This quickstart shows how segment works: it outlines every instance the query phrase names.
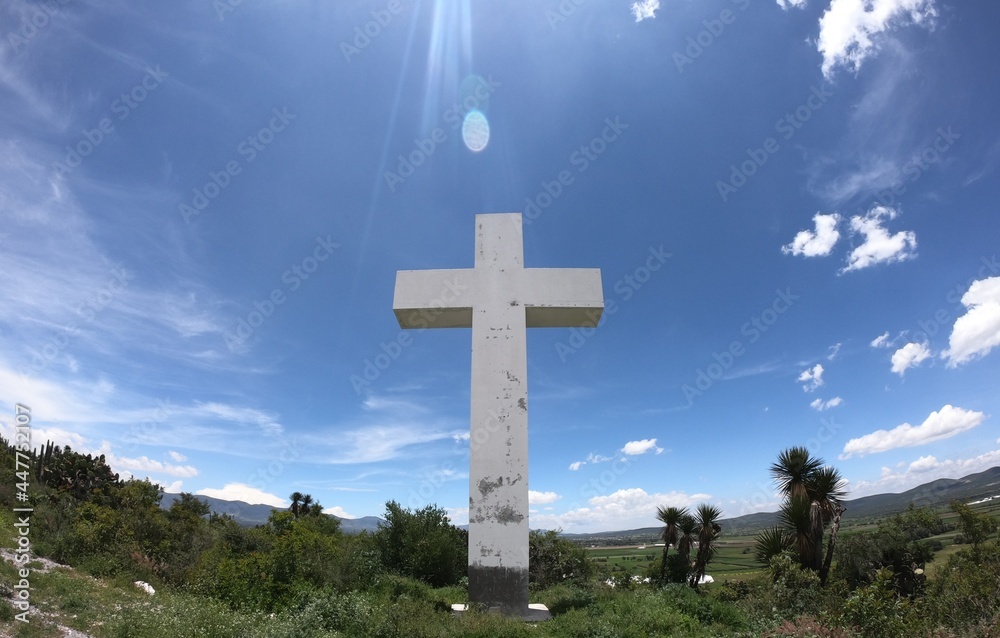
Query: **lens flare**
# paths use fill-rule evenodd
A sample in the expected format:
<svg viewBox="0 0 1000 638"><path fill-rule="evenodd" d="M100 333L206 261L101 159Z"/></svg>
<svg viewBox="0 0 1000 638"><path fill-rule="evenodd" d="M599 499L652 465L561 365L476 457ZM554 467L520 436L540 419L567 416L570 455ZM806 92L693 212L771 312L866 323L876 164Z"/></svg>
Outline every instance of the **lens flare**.
<svg viewBox="0 0 1000 638"><path fill-rule="evenodd" d="M462 135L463 141L469 150L475 152L479 152L486 148L489 141L490 133L489 124L484 114L480 111L475 109L468 112L464 119L462 127Z"/></svg>

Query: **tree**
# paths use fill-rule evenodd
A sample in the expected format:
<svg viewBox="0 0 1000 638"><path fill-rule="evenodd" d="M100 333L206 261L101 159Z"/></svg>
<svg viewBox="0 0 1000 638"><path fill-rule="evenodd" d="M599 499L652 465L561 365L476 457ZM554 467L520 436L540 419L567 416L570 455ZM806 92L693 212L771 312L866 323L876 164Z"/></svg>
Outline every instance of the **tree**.
<svg viewBox="0 0 1000 638"><path fill-rule="evenodd" d="M683 558L686 563L690 563L690 553L694 543L694 533L697 527L695 519L691 515L687 514L679 519L678 528L680 532L677 550L679 555Z"/></svg>
<svg viewBox="0 0 1000 638"><path fill-rule="evenodd" d="M301 510L301 503L303 498L303 494L295 490L290 496L291 503L290 510L296 519L299 517Z"/></svg>
<svg viewBox="0 0 1000 638"><path fill-rule="evenodd" d="M721 533L721 527L717 521L722 515L721 509L716 506L707 504L700 504L696 510L695 520L698 533L698 549L690 580L690 586L696 588L704 576L707 565L716 551L715 541Z"/></svg>
<svg viewBox="0 0 1000 638"><path fill-rule="evenodd" d="M552 585L569 580L585 581L591 576L592 566L585 549L573 542L559 537L559 532L550 530L545 532L534 530L529 533L529 583L539 589L544 589Z"/></svg>
<svg viewBox="0 0 1000 638"><path fill-rule="evenodd" d="M660 578L661 582L666 582L667 559L670 546L676 546L678 539L678 525L682 517L689 516L687 508L667 507L660 506L657 511L657 519L665 525L662 534L664 543L664 547L661 565Z"/></svg>
<svg viewBox="0 0 1000 638"><path fill-rule="evenodd" d="M319 504L313 502L313 498L310 494L306 494L302 496L302 500L300 510L301 515L308 515L312 514L314 509L319 509L314 506Z"/></svg>
<svg viewBox="0 0 1000 638"><path fill-rule="evenodd" d="M989 515L976 513L971 507L957 500L952 500L949 505L950 509L958 515L959 519L958 525L966 542L972 545L972 557L975 562L979 562L982 556L981 549L982 544L997 530L998 525L996 520L992 519Z"/></svg>
<svg viewBox="0 0 1000 638"><path fill-rule="evenodd" d="M697 526L695 519L689 514L685 512L679 519L677 523L678 536L675 553L666 557L665 567L661 565L661 570L665 572L664 583L687 583L692 569L692 563L690 555L694 545Z"/></svg>
<svg viewBox="0 0 1000 638"><path fill-rule="evenodd" d="M415 511L401 507L396 501L388 501L386 505L385 521L373 536L373 541L378 549L382 563L387 570L406 576L422 580L435 587L453 585L466 574L468 563L468 533L451 525L444 509L431 505Z"/></svg>
<svg viewBox="0 0 1000 638"><path fill-rule="evenodd" d="M786 527L795 534L800 564L819 573L821 583L825 583L835 546L841 515L845 510L841 503L845 494L843 480L836 469L824 465L824 461L811 455L805 447L792 447L780 452L777 461L770 466L770 473L785 498L785 502L779 512L779 518ZM832 523L830 541L824 561L823 553L823 538L825 526Z"/></svg>

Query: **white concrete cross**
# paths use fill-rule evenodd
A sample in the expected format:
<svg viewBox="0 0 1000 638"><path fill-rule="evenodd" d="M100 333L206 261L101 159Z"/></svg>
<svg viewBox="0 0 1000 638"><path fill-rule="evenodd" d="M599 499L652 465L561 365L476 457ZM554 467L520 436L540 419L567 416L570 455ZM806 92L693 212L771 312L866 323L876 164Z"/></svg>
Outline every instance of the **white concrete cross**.
<svg viewBox="0 0 1000 638"><path fill-rule="evenodd" d="M528 468L526 327L596 326L604 306L600 269L526 269L523 265L522 214L476 214L475 265L474 269L397 271L393 308L401 328L472 327L469 535L469 601L503 609L506 614L528 616Z"/></svg>

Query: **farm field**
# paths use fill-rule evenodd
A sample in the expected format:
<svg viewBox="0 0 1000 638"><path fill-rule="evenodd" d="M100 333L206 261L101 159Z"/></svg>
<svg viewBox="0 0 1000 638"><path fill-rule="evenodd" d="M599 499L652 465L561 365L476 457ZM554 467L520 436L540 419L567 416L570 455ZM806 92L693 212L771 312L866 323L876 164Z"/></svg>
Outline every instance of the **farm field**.
<svg viewBox="0 0 1000 638"><path fill-rule="evenodd" d="M753 536L737 536L718 540L717 544L718 551L709 565L708 573L718 581L727 580L742 580L761 571L763 567L753 559L753 549L755 541ZM644 575L662 553L663 545L645 545L628 547L600 547L588 549L588 554L600 571L602 566L613 574L627 572L633 575Z"/></svg>
<svg viewBox="0 0 1000 638"><path fill-rule="evenodd" d="M728 537L724 536L717 542L718 551L706 570L717 582L745 580L763 571L764 567L754 559L755 535L741 535ZM598 573L611 576L627 573L633 575L644 576L664 550L662 545L647 544L629 546L587 547L588 555L598 569ZM925 542L941 541L942 548L934 553L934 559L926 564L927 576L934 576L950 557L964 546L953 543L960 532L954 529L944 533L928 537ZM878 527L877 523L867 522L844 525L839 532L841 538L860 533L875 531ZM1000 520L1000 498L972 505L975 512L988 514ZM954 526L957 522L957 515L944 508L937 510L943 521Z"/></svg>

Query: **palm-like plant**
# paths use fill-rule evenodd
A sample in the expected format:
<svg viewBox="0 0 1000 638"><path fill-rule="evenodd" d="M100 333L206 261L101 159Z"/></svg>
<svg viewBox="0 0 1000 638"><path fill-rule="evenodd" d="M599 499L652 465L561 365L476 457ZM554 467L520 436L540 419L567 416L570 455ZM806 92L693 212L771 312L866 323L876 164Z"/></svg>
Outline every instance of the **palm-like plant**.
<svg viewBox="0 0 1000 638"><path fill-rule="evenodd" d="M823 524L818 528L815 541L818 548L822 549L823 526L831 523L831 532L825 558L819 568L819 576L821 583L825 583L829 572L840 524L841 516L846 509L841 502L846 493L844 489L844 482L839 472L831 467L823 467L816 472L810 482L811 499L814 507L818 508Z"/></svg>
<svg viewBox="0 0 1000 638"><path fill-rule="evenodd" d="M770 466L771 475L782 493L787 498L801 498L809 496L807 485L810 479L823 465L823 461L812 457L805 447L791 447L779 453L778 461Z"/></svg>
<svg viewBox="0 0 1000 638"><path fill-rule="evenodd" d="M822 583L826 579L833 553L841 514L845 511L840 502L845 494L842 478L837 470L831 467L825 467L822 459L814 457L804 447L792 447L781 452L776 463L771 465L770 473L787 500L779 512L779 519L795 534L801 567L818 570ZM823 537L825 526L832 522L833 526L825 561L823 555Z"/></svg>
<svg viewBox="0 0 1000 638"><path fill-rule="evenodd" d="M795 543L795 536L784 528L775 526L764 530L757 535L755 547L755 559L760 563L768 564L772 558L790 549Z"/></svg>
<svg viewBox="0 0 1000 638"><path fill-rule="evenodd" d="M816 562L818 557L814 540L814 531L811 518L811 502L805 498L790 498L781 505L778 512L778 520L782 527L788 531L792 538L800 564L804 568L811 568Z"/></svg>
<svg viewBox="0 0 1000 638"><path fill-rule="evenodd" d="M687 508L667 507L660 506L657 511L657 519L665 525L662 534L664 542L664 547L661 565L661 572L660 574L661 582L666 582L667 558L670 546L676 546L678 539L678 524L683 517L689 516Z"/></svg>
<svg viewBox="0 0 1000 638"><path fill-rule="evenodd" d="M678 524L679 536L677 546L677 553L684 559L685 563L690 564L690 555L694 542L694 535L697 525L695 519L691 516L685 513L679 520Z"/></svg>
<svg viewBox="0 0 1000 638"><path fill-rule="evenodd" d="M695 562L690 579L690 585L695 588L704 576L707 565L713 556L716 550L714 542L721 533L721 526L717 523L722 514L721 508L707 504L702 504L697 507L695 518L699 544Z"/></svg>
<svg viewBox="0 0 1000 638"><path fill-rule="evenodd" d="M300 492L296 491L290 495L291 504L290 509L296 519L298 517L301 511L301 504L303 496Z"/></svg>
<svg viewBox="0 0 1000 638"><path fill-rule="evenodd" d="M311 513L313 509L314 503L312 496L310 494L306 494L302 496L302 501L300 511L302 515L307 515Z"/></svg>

